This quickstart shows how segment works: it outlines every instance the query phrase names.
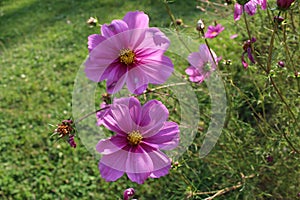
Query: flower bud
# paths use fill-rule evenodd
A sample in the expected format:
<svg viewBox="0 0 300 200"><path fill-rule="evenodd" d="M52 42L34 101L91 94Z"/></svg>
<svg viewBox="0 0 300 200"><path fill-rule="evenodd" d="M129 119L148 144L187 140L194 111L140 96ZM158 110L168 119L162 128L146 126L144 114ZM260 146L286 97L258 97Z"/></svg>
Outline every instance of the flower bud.
<svg viewBox="0 0 300 200"><path fill-rule="evenodd" d="M274 18L274 22L277 22L278 25L282 25L281 24L284 20L284 18L280 16L275 16Z"/></svg>
<svg viewBox="0 0 300 200"><path fill-rule="evenodd" d="M282 61L280 61L276 64L279 64L277 65L283 68L285 65L286 64Z"/></svg>
<svg viewBox="0 0 300 200"><path fill-rule="evenodd" d="M277 5L280 10L287 10L295 0L277 0Z"/></svg>
<svg viewBox="0 0 300 200"><path fill-rule="evenodd" d="M183 25L183 20L181 19L176 19L176 24L180 26L181 25Z"/></svg>
<svg viewBox="0 0 300 200"><path fill-rule="evenodd" d="M129 200L130 197L134 196L135 192L136 191L132 188L129 188L125 190L123 194L123 200Z"/></svg>

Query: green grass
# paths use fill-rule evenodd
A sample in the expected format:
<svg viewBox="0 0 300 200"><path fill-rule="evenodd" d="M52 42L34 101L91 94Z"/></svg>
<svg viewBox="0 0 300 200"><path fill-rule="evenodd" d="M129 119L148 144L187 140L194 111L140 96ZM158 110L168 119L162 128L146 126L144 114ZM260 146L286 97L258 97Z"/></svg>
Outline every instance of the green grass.
<svg viewBox="0 0 300 200"><path fill-rule="evenodd" d="M212 5L208 9L208 14L196 9L197 1L176 1L169 5L176 18L182 18L188 28L180 28L182 35L188 35L200 43L204 42L193 27L201 15L209 26L216 19L226 27L225 31L211 42L212 49L225 59L231 59L233 64L229 66L219 64L229 94L230 117L227 125L213 150L207 157L200 159L199 152L209 120L210 109L208 91L206 85L196 86L201 113L201 121L204 131L200 131L192 144L187 151L179 160L180 166L171 170L169 175L160 179L149 180L143 185L132 184L125 176L116 182L108 183L100 177L97 160L77 138L77 149L70 148L68 143L49 138L55 128L48 124L56 125L62 120L72 116L72 95L75 76L79 68L88 55L87 46L87 36L99 32L99 27L90 28L85 22L90 16L97 17L100 24L109 23L116 18L121 18L129 11L142 10L150 16L150 26L169 27L171 22L163 3L157 0L141 1L132 0L126 1L103 0L99 1L53 0L36 1L32 0L1 0L0 5L0 161L0 199L121 199L123 190L129 187L135 187L137 199L185 199L193 193L192 199L203 199L209 195L197 195L196 192L212 191L234 186L241 183L242 187L222 195L217 199L296 199L300 186L300 165L299 154L293 153L283 136L284 131L296 147L300 148L299 130L287 111L285 106L263 73L259 73L259 69L252 65L247 71L240 64L241 46L247 35L242 22L234 23L230 7L220 10L220 15L211 14L213 10ZM286 54L277 41L272 66L275 81L299 121L300 105L297 84L289 63L286 69L276 67L277 59L286 59ZM261 27L256 29L252 23L251 27L257 38L264 42L257 44L260 49L267 49L269 40L271 24L263 22L268 18L260 12L257 16L250 19ZM299 51L299 27L298 32L291 35L289 39L291 47ZM177 61L175 68L182 73L187 66L187 61ZM299 55L293 53L295 65L299 71ZM240 37L231 41L228 36L238 32ZM266 60L267 52L261 50L260 59ZM266 157L269 153L274 158L273 162L267 162ZM263 116L266 122L259 120L255 112ZM241 174L252 177L243 179ZM299 11L295 8L294 12L299 15ZM293 32L289 25L289 33ZM173 59L177 56L169 54Z"/></svg>

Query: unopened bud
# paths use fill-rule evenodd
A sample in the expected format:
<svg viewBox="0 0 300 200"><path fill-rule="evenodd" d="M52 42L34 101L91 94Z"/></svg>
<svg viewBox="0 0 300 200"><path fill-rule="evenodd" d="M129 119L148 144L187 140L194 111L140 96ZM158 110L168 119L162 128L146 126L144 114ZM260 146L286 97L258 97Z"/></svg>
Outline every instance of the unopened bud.
<svg viewBox="0 0 300 200"><path fill-rule="evenodd" d="M277 5L280 10L285 10L289 9L289 8L295 0L277 0Z"/></svg>
<svg viewBox="0 0 300 200"><path fill-rule="evenodd" d="M176 24L180 26L181 25L183 25L183 20L181 19L176 19Z"/></svg>
<svg viewBox="0 0 300 200"><path fill-rule="evenodd" d="M285 65L286 64L282 61L279 61L277 64L281 67L283 68Z"/></svg>

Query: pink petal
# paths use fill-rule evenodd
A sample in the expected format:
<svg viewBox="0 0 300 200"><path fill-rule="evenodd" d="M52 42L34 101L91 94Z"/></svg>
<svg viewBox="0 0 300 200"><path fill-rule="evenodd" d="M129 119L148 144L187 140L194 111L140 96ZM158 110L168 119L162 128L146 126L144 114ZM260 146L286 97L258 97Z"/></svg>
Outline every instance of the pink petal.
<svg viewBox="0 0 300 200"><path fill-rule="evenodd" d="M186 74L191 76L200 75L198 70L196 70L198 69L192 66L189 66L185 71Z"/></svg>
<svg viewBox="0 0 300 200"><path fill-rule="evenodd" d="M156 134L163 126L169 115L168 109L159 101L155 100L150 100L143 106L142 111L142 118L141 125L145 125L140 127L140 129L144 138L151 137L151 136Z"/></svg>
<svg viewBox="0 0 300 200"><path fill-rule="evenodd" d="M121 177L124 173L123 171L119 171L114 169L110 167L105 165L100 161L98 166L100 171L100 173L102 177L103 178L107 181L109 181L107 182L115 181Z"/></svg>
<svg viewBox="0 0 300 200"><path fill-rule="evenodd" d="M167 150L171 150L177 147L179 143L179 130L178 125L174 122L165 122L165 123L162 129L156 134L150 137L144 139L143 141L148 142L146 143L158 145L159 150L160 149Z"/></svg>
<svg viewBox="0 0 300 200"><path fill-rule="evenodd" d="M149 19L148 15L144 14L144 12L134 11L136 12L129 12L125 15L123 19L127 24L129 29L146 28L150 27L149 26Z"/></svg>
<svg viewBox="0 0 300 200"><path fill-rule="evenodd" d="M150 175L151 178L159 178L168 174L171 167L171 164L163 168L152 172Z"/></svg>
<svg viewBox="0 0 300 200"><path fill-rule="evenodd" d="M248 68L248 64L245 60L244 57L244 53L243 53L241 58L242 62L243 65L246 70Z"/></svg>
<svg viewBox="0 0 300 200"><path fill-rule="evenodd" d="M163 84L171 75L174 70L173 64L171 60L167 57L165 56L152 54L142 60L143 64L140 64L139 69L140 69L142 74L148 78L149 83L156 84Z"/></svg>
<svg viewBox="0 0 300 200"><path fill-rule="evenodd" d="M196 68L200 66L203 66L205 63L202 59L201 57L203 56L198 52L193 52L188 56L188 60L191 65Z"/></svg>
<svg viewBox="0 0 300 200"><path fill-rule="evenodd" d="M100 161L103 164L114 170L125 172L126 170L126 164L128 157L128 151L126 150L121 149L121 150L115 152L107 155L103 155L103 156Z"/></svg>
<svg viewBox="0 0 300 200"><path fill-rule="evenodd" d="M230 39L234 39L239 36L238 35L238 34L234 34L230 36Z"/></svg>
<svg viewBox="0 0 300 200"><path fill-rule="evenodd" d="M132 132L133 130L137 130L137 124L132 120L129 109L129 105L119 104L113 104L110 109L112 116L115 120L121 130L126 133Z"/></svg>
<svg viewBox="0 0 300 200"><path fill-rule="evenodd" d="M101 32L104 37L110 37L121 32L128 30L128 25L122 20L113 20L111 24L107 25L107 24L102 25L101 28Z"/></svg>
<svg viewBox="0 0 300 200"><path fill-rule="evenodd" d="M127 173L128 178L133 182L135 182L139 184L143 184L148 177L149 177L151 173Z"/></svg>
<svg viewBox="0 0 300 200"><path fill-rule="evenodd" d="M130 70L129 69L128 76L126 82L126 84L128 88L131 93L138 94L142 93L141 88L146 90L145 85L147 86L149 82L147 77L146 77L142 71L139 66L137 67L135 67ZM141 90L138 90L139 89ZM139 92L141 93L138 93Z"/></svg>
<svg viewBox="0 0 300 200"><path fill-rule="evenodd" d="M236 3L234 6L234 19L235 21L239 20L243 12L243 8L240 4Z"/></svg>
<svg viewBox="0 0 300 200"><path fill-rule="evenodd" d="M145 152L139 145L128 152L128 158L126 161L126 173L149 173L149 176L153 169L153 163L150 156L149 157L149 153Z"/></svg>
<svg viewBox="0 0 300 200"><path fill-rule="evenodd" d="M127 140L126 136L120 134L116 134L118 135L113 136L109 139L103 139L98 142L96 146L96 150L103 155L106 155L114 153L117 151L118 151L127 145Z"/></svg>
<svg viewBox="0 0 300 200"><path fill-rule="evenodd" d="M116 133L123 134L123 135L127 135L127 133L122 131L119 127L116 121L113 117L110 111L103 120L103 125L110 130Z"/></svg>
<svg viewBox="0 0 300 200"><path fill-rule="evenodd" d="M141 119L141 113L142 107L138 99L134 97L127 97L129 98L122 97L124 98L115 98L113 102L113 104L124 105L128 107L129 109L130 114L131 118L135 123L135 124L139 124Z"/></svg>
<svg viewBox="0 0 300 200"><path fill-rule="evenodd" d="M128 75L127 71L127 67L122 66L122 64L116 63L116 67L114 67L107 77L107 92L110 94L114 94L121 90L125 83Z"/></svg>
<svg viewBox="0 0 300 200"><path fill-rule="evenodd" d="M134 47L135 49L140 50L144 50L142 51L148 50L148 52L154 52L158 50L162 50L164 52L167 50L170 44L170 40L166 37L166 35L157 28L150 28L146 29L139 29L135 31L143 31L142 33L138 33L141 35L143 32L143 40L140 40L140 43L136 43L136 44Z"/></svg>
<svg viewBox="0 0 300 200"><path fill-rule="evenodd" d="M250 1L244 5L245 12L252 16L256 13L256 7L257 7L255 2L251 1Z"/></svg>
<svg viewBox="0 0 300 200"><path fill-rule="evenodd" d="M106 39L106 38L98 34L93 34L89 36L88 39L88 49L90 53L98 44L99 44Z"/></svg>
<svg viewBox="0 0 300 200"><path fill-rule="evenodd" d="M103 81L102 77L107 68L118 59L120 50L121 49L126 45L126 41L120 38L122 33L121 33L107 39L103 41L94 48L90 53L88 58L85 63L86 68L85 69L86 76L91 80L97 82Z"/></svg>

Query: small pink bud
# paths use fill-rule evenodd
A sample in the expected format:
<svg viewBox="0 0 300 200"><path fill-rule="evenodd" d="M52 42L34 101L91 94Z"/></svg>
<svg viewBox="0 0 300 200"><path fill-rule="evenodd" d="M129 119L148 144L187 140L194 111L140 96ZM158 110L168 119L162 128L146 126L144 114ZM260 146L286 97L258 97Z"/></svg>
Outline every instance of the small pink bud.
<svg viewBox="0 0 300 200"><path fill-rule="evenodd" d="M277 64L281 67L283 68L285 65L286 64L282 61L279 61Z"/></svg>
<svg viewBox="0 0 300 200"><path fill-rule="evenodd" d="M135 190L133 188L129 188L125 190L123 194L123 200L129 200L130 197L134 196Z"/></svg>

